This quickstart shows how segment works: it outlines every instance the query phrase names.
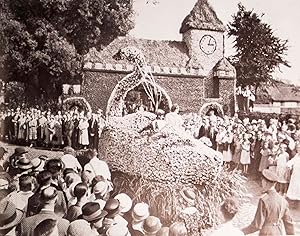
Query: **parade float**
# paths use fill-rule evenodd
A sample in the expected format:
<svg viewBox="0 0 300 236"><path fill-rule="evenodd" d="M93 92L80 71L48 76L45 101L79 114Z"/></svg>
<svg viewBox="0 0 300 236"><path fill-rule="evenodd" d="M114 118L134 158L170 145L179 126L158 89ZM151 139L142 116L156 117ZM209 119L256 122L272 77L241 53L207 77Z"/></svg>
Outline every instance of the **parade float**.
<svg viewBox="0 0 300 236"><path fill-rule="evenodd" d="M145 202L149 204L151 214L159 217L164 224L169 224L175 221L180 220L185 222L191 235L198 235L201 230L214 226L218 221L218 208L221 202L229 195L242 196L245 191L243 178L238 172L230 172L224 169L220 154L192 136L190 132L178 132L167 125L157 133L150 131L140 132L144 128L149 126L156 118L155 112L163 102L167 111L172 104L165 91L156 84L151 73L145 69L145 60L142 54L138 49L129 47L120 50L115 57L119 59L127 59L135 65L135 70L122 79L115 87L108 102L106 113L107 117L107 128L103 131L100 141L100 148L102 156L109 164L114 176L115 193L124 192L132 196L135 202ZM124 111L126 94L131 90L140 85L145 86L145 90L153 104L154 112L140 110L131 114L124 115ZM195 115L183 115L185 130L190 131L196 129L200 121L199 116Z"/></svg>

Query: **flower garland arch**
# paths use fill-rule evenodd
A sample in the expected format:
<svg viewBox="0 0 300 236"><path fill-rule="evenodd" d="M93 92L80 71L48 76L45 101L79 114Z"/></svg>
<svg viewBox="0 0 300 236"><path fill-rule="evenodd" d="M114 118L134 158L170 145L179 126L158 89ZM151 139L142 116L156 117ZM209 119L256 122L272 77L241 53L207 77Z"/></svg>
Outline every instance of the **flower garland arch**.
<svg viewBox="0 0 300 236"><path fill-rule="evenodd" d="M71 98L66 98L63 102L63 111L67 111L71 109L72 107L76 106L82 109L86 114L88 113L92 113L92 109L88 101L83 97L69 97Z"/></svg>

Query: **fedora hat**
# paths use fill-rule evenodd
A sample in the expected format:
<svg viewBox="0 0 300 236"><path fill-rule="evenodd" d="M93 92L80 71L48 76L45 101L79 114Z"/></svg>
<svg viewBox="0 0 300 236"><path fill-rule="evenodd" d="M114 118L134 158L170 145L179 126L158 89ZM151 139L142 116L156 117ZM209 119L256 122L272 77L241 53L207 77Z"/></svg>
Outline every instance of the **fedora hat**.
<svg viewBox="0 0 300 236"><path fill-rule="evenodd" d="M125 213L129 211L132 207L132 200L128 195L124 193L119 193L121 194L116 195L114 198L118 200L119 200L120 204L120 211L121 213Z"/></svg>
<svg viewBox="0 0 300 236"><path fill-rule="evenodd" d="M134 221L142 221L146 219L150 214L149 209L149 205L145 203L141 202L143 203L137 203L134 207L132 212L132 216Z"/></svg>
<svg viewBox="0 0 300 236"><path fill-rule="evenodd" d="M21 169L22 170L28 170L32 168L33 167L31 162L28 158L24 157L21 157L20 159L16 161L16 164L17 168Z"/></svg>
<svg viewBox="0 0 300 236"><path fill-rule="evenodd" d="M149 216L143 223L142 227L144 235L156 235L157 232L161 229L162 225L159 218L158 218L154 216Z"/></svg>
<svg viewBox="0 0 300 236"><path fill-rule="evenodd" d="M16 206L11 202L7 200L4 200L0 201L0 230L5 230L10 229L19 224L23 218L24 214L24 212L18 209L16 209Z"/></svg>
<svg viewBox="0 0 300 236"><path fill-rule="evenodd" d="M268 169L264 169L262 172L263 177L269 181L272 182L277 182L278 180L278 176L272 171Z"/></svg>
<svg viewBox="0 0 300 236"><path fill-rule="evenodd" d="M20 155L24 154L29 152L25 150L26 149L22 147L19 147L15 148L15 150L13 154L13 156L22 156Z"/></svg>
<svg viewBox="0 0 300 236"><path fill-rule="evenodd" d="M82 215L83 219L87 220L89 222L97 221L97 220L101 219L107 215L107 212L101 209L100 204L96 202L87 202L82 208Z"/></svg>
<svg viewBox="0 0 300 236"><path fill-rule="evenodd" d="M112 217L116 215L120 212L120 204L119 200L115 199L111 198L113 199L108 199L104 207L104 212L105 210L108 214L108 217Z"/></svg>

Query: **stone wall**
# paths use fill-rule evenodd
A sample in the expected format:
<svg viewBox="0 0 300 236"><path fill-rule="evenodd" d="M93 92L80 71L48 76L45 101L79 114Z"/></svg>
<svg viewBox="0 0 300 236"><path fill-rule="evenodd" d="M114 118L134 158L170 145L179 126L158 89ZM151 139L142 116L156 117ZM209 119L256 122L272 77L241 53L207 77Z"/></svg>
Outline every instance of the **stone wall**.
<svg viewBox="0 0 300 236"><path fill-rule="evenodd" d="M220 79L220 98L214 98L213 93L213 79L211 76L207 77L183 76L161 75L153 75L156 81L167 93L170 97L173 103L178 103L181 111L185 113L190 112L199 112L200 108L206 103L211 102L218 102L222 105L226 104L230 104L231 114L233 110L234 98L233 92L234 84L234 80ZM84 80L81 89L81 94L90 104L93 111L95 111L100 108L105 112L106 110L107 103L112 91L119 80L126 76L127 73L117 72L93 71L85 71Z"/></svg>

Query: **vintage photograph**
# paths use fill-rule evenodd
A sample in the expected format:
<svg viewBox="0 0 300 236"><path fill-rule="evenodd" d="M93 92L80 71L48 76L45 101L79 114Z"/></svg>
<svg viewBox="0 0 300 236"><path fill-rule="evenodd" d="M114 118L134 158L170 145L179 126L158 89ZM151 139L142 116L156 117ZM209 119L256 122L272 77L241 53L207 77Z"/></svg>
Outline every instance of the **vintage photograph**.
<svg viewBox="0 0 300 236"><path fill-rule="evenodd" d="M300 235L300 133L300 78L299 41L300 3L296 0L281 1L275 0L86 0L0 0L0 236L231 236L254 235L267 236Z"/></svg>

